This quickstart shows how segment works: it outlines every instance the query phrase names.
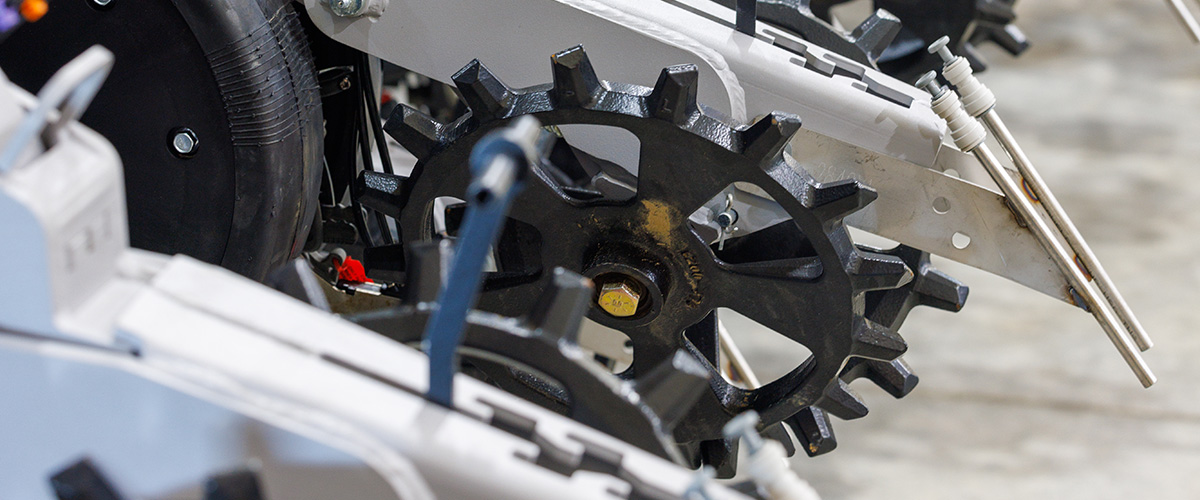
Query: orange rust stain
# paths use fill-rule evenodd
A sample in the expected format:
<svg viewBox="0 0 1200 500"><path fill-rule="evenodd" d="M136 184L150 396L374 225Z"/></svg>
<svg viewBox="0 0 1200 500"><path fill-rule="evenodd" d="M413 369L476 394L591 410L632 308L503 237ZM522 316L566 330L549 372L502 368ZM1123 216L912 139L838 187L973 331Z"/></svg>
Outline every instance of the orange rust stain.
<svg viewBox="0 0 1200 500"><path fill-rule="evenodd" d="M642 200L642 214L641 229L653 239L668 248L678 248L680 242L675 241L674 229L681 222L679 213L672 207L658 200Z"/></svg>
<svg viewBox="0 0 1200 500"><path fill-rule="evenodd" d="M681 238L687 233L679 230L686 222L685 218L674 208L658 200L642 200L641 220L633 222L635 230L641 232L669 251L687 267L686 284L689 290L684 304L693 308L702 303L703 297L700 291L700 282L703 278L703 274L694 255L688 249L687 242Z"/></svg>

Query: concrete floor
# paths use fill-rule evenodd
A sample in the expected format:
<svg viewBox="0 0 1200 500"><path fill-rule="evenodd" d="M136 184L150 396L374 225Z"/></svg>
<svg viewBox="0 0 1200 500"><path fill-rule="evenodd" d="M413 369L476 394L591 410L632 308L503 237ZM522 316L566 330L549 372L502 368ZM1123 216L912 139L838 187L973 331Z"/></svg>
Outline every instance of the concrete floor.
<svg viewBox="0 0 1200 500"><path fill-rule="evenodd" d="M864 381L855 385L873 410L866 419L835 423L840 448L827 456L794 459L794 466L827 499L1001 499L1022 498L1089 499L1200 499L1200 388L1200 339L1194 328L1200 306L1200 235L1200 174L1196 160L1200 155L1200 48L1190 44L1163 2L1148 0L1025 0L1018 3L1019 24L1035 45L1018 60L989 49L992 69L982 77L1000 98L1000 111L1095 250L1158 345L1145 356L1160 379L1155 387L1143 390L1096 323L1086 313L985 273L941 260L942 268L971 286L971 297L961 314L918 309L902 329L910 347L907 358L921 377L921 384L909 397L897 401Z"/></svg>

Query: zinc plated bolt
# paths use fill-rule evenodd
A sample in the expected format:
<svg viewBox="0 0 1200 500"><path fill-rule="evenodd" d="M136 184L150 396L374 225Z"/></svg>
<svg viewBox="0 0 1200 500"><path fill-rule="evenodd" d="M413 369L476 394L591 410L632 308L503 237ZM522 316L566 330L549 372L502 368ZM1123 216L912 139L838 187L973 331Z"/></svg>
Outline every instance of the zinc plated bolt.
<svg viewBox="0 0 1200 500"><path fill-rule="evenodd" d="M633 316L637 311L641 295L629 284L622 281L615 281L602 285L597 302L604 311L615 317L621 318Z"/></svg>
<svg viewBox="0 0 1200 500"><path fill-rule="evenodd" d="M195 133L189 128L184 127L176 129L172 132L171 147L172 152L177 156L184 158L188 158L194 155L198 145L198 139Z"/></svg>

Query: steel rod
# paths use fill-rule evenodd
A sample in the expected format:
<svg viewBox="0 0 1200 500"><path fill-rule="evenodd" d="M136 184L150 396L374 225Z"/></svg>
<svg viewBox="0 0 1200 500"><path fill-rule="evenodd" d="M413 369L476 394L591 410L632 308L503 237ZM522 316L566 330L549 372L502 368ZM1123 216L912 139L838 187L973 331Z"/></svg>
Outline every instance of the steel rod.
<svg viewBox="0 0 1200 500"><path fill-rule="evenodd" d="M1152 347L1153 343L1118 290L1101 264L1033 165L997 113L992 108L982 116L984 123L1008 153L1023 178L1038 200L1044 207L1051 220L1059 230L1087 273L1091 275L1100 291L1130 334L1140 350L1145 351Z"/></svg>
<svg viewBox="0 0 1200 500"><path fill-rule="evenodd" d="M732 337L723 323L718 318L717 325L720 351L727 356L730 366L746 384L748 389L756 389L762 385L751 369L749 364L740 350L734 343Z"/></svg>
<svg viewBox="0 0 1200 500"><path fill-rule="evenodd" d="M1167 0L1177 18L1184 26L1193 43L1200 43L1200 25L1195 18L1181 0Z"/></svg>
<svg viewBox="0 0 1200 500"><path fill-rule="evenodd" d="M1119 325L1119 321L1108 307L1106 302L1100 301L1087 283L1087 279L1083 272L1074 262L1071 256L1057 239L1053 237L1053 231L1037 213L1032 201L1025 196L1017 182L1012 178L985 144L980 144L971 151L979 160L1019 214L1030 227L1032 233L1052 256L1085 306L1100 324L1111 341L1145 388L1155 384L1156 379L1134 344Z"/></svg>

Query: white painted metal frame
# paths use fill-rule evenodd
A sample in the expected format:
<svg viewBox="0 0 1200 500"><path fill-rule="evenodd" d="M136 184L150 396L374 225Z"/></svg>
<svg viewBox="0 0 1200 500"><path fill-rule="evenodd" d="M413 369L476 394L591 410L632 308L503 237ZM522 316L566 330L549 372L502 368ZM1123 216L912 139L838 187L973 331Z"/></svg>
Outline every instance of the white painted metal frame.
<svg viewBox="0 0 1200 500"><path fill-rule="evenodd" d="M444 82L470 60L478 58L511 87L529 86L550 81L549 55L578 44L584 45L600 77L610 80L652 86L662 67L693 62L700 70L699 99L740 122L776 110L799 114L805 126L792 145L798 164L812 170L860 179L880 192L879 200L847 221L850 225L1008 278L1061 300L1068 301L1064 278L1025 228L1019 226L1003 203L1004 197L971 157L942 144L946 126L931 110L926 93L759 22L756 38L733 30L734 12L707 0L403 0L392 0L379 18L344 18L333 15L323 0L303 0L311 19L325 34L338 41ZM908 107L867 92L868 81L912 102ZM837 65L862 75L862 79L840 74L825 76L808 65ZM943 197L953 209L947 214L934 213L931 201ZM972 243L961 250L950 242L956 232L970 236ZM946 170L957 170L961 178L941 174Z"/></svg>
<svg viewBox="0 0 1200 500"><path fill-rule="evenodd" d="M100 136L73 121L61 128L57 143L46 151L33 144L11 171L0 172L0 241L5 242L4 280L0 280L0 361L0 380L0 400L19 405L20 422L0 427L0 442L19 453L38 453L33 480L44 486L48 475L78 459L77 450L122 457L120 471L161 458L156 448L182 445L188 432L200 432L210 442L244 439L237 432L254 421L347 455L377 472L399 498L624 499L636 482L680 498L695 480L693 472L464 375L457 377L453 409L426 402L427 358L417 351L225 270L183 256L169 257L128 248L121 165L114 149ZM103 431L131 427L110 421L95 433L83 432L95 448L60 442L20 446L26 424L44 435L61 426L88 426L88 417L136 421L180 414L190 404L197 409L173 426L140 426L138 435L122 436ZM216 446L195 451L205 457L173 463L172 477L202 479L246 457L242 453ZM8 138L34 100L3 80L0 73L0 110L15 110L16 121L0 115L0 138ZM80 407L81 400L54 405L85 386L99 398L126 397L131 403L64 418L53 413ZM557 461L564 469L583 463L585 452L615 458L614 473L579 471L567 475L545 467L541 460ZM137 495L163 492L153 478L123 477ZM715 484L707 488L711 499L745 499L742 495ZM516 435L495 422L505 416L519 420L529 435ZM235 426L204 426L201 413ZM0 482L0 496L30 490L26 481L11 492ZM71 450L70 455L56 456L52 450ZM51 392L26 391L32 385Z"/></svg>

